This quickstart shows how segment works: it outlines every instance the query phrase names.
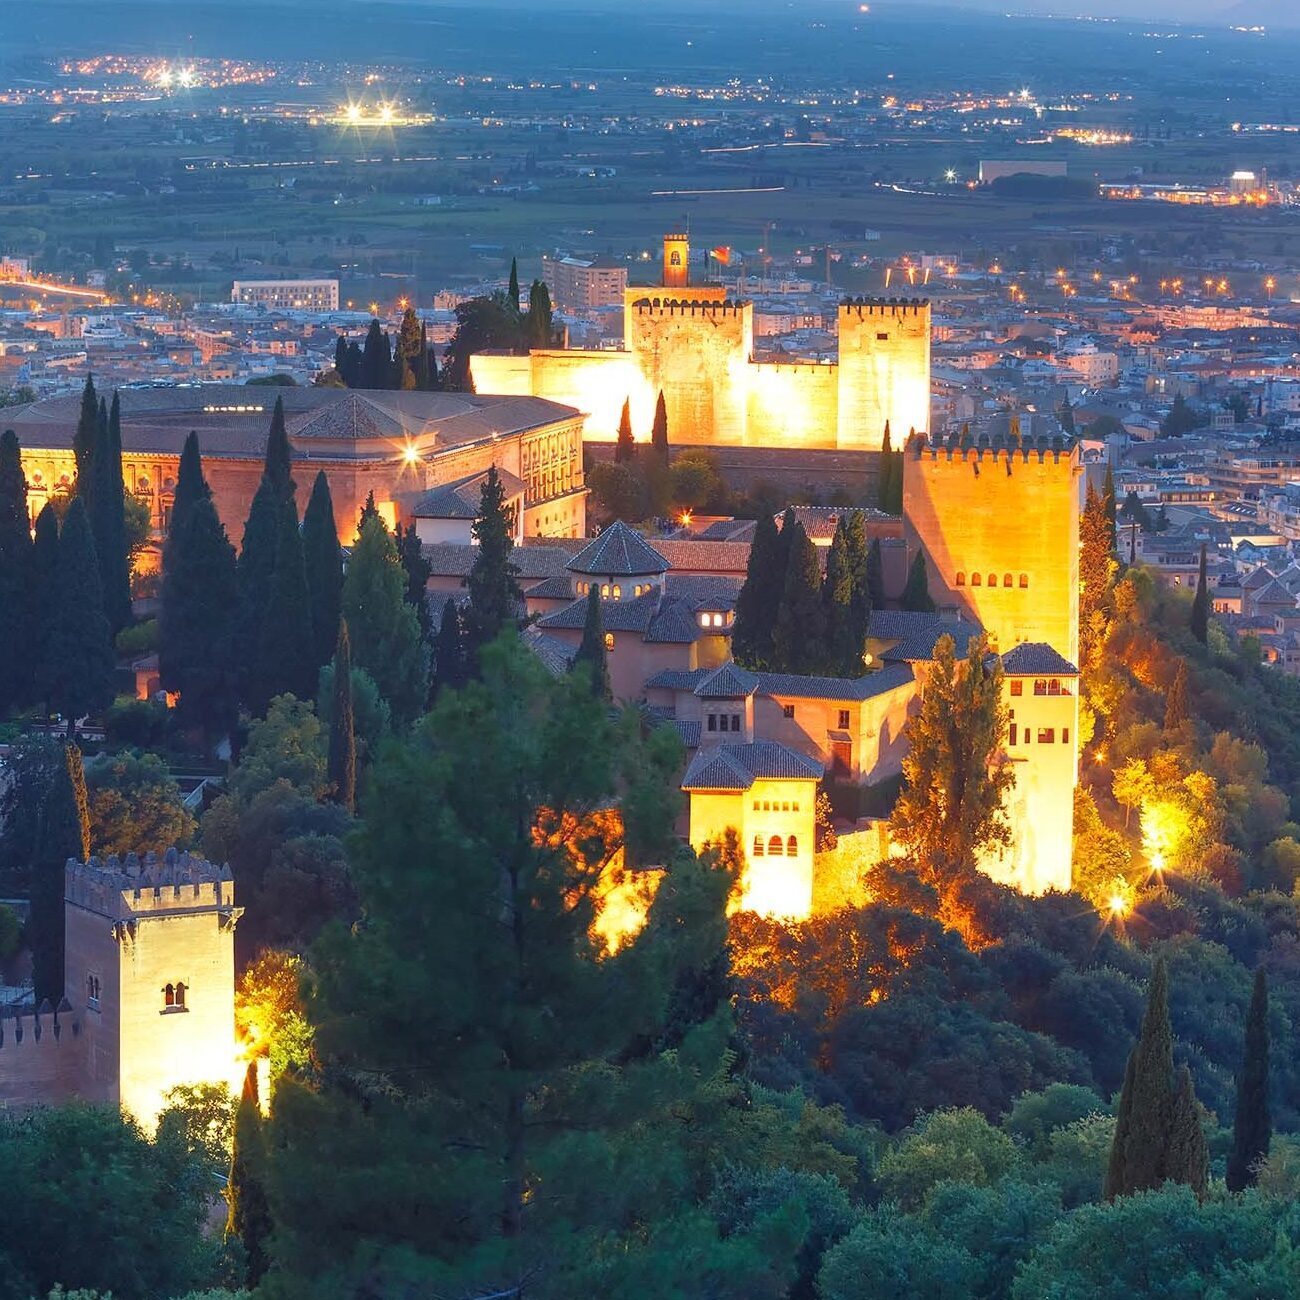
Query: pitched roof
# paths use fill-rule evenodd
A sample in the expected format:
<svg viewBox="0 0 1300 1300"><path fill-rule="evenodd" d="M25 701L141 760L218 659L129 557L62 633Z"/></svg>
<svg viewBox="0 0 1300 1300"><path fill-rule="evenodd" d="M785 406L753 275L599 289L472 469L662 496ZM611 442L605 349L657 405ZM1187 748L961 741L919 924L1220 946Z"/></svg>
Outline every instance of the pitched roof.
<svg viewBox="0 0 1300 1300"><path fill-rule="evenodd" d="M1019 645L1001 656L1004 673L1009 675L1022 676L1061 676L1078 675L1079 669L1061 655L1048 643L1026 643Z"/></svg>
<svg viewBox="0 0 1300 1300"><path fill-rule="evenodd" d="M406 508L411 516L441 519L475 519L480 509L482 486L489 475L484 471L436 487L417 496ZM522 495L526 484L509 472L498 468L498 473L506 499Z"/></svg>
<svg viewBox="0 0 1300 1300"><path fill-rule="evenodd" d="M758 673L758 691L765 695L845 701L862 701L910 684L914 679L913 671L907 663L889 663L879 670L855 679L771 673Z"/></svg>
<svg viewBox="0 0 1300 1300"><path fill-rule="evenodd" d="M953 637L955 657L965 658L969 651L971 642L983 633L980 625L963 619L930 616L936 618L932 624L919 626L881 654L881 660L900 662L928 661L933 659L937 642L945 635Z"/></svg>
<svg viewBox="0 0 1300 1300"><path fill-rule="evenodd" d="M533 652L552 675L559 677L570 669L577 652L577 648L539 631L535 628L526 628L521 635L522 642Z"/></svg>
<svg viewBox="0 0 1300 1300"><path fill-rule="evenodd" d="M640 576L664 573L670 568L669 562L638 533L621 521L615 521L586 547L571 558L568 566L573 572L604 576Z"/></svg>
<svg viewBox="0 0 1300 1300"><path fill-rule="evenodd" d="M537 580L567 574L568 552L559 546L517 546L511 549L510 559L519 571L521 581ZM477 547L468 544L445 542L441 543L425 543L422 547L423 556L430 563L433 575L440 577L466 577L470 572L478 552Z"/></svg>
<svg viewBox="0 0 1300 1300"><path fill-rule="evenodd" d="M691 761L682 780L682 788L688 790L748 790L757 779L776 779L819 780L824 773L823 765L777 741L756 741L748 744L720 744L700 750Z"/></svg>
<svg viewBox="0 0 1300 1300"><path fill-rule="evenodd" d="M757 675L741 668L732 662L728 661L712 671L695 687L694 694L702 698L743 698L753 693L758 685L759 679Z"/></svg>

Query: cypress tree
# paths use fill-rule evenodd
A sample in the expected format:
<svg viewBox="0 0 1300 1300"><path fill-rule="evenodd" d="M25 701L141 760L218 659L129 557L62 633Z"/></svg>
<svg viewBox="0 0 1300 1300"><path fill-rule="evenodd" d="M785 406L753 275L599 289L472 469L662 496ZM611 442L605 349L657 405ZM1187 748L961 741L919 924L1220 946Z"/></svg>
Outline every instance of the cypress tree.
<svg viewBox="0 0 1300 1300"><path fill-rule="evenodd" d="M497 470L493 464L481 489L480 510L471 530L478 546L473 565L465 581L470 597L467 626L470 657L476 663L479 650L493 639L506 627L516 625L522 595L517 581L518 569L510 559L514 544L512 517L506 505L504 493Z"/></svg>
<svg viewBox="0 0 1300 1300"><path fill-rule="evenodd" d="M346 377L348 350L348 342L346 336L341 333L337 336L334 354L334 368L346 385Z"/></svg>
<svg viewBox="0 0 1300 1300"><path fill-rule="evenodd" d="M232 1156L225 1194L229 1207L226 1231L226 1238L237 1237L242 1244L246 1266L245 1283L249 1289L255 1288L270 1266L269 1245L273 1226L264 1181L266 1173L266 1143L262 1117L259 1109L255 1062L249 1062L233 1129Z"/></svg>
<svg viewBox="0 0 1300 1300"><path fill-rule="evenodd" d="M1175 730L1190 717L1190 709L1188 693L1186 661L1180 661L1174 680L1167 695L1164 719L1164 727L1167 732Z"/></svg>
<svg viewBox="0 0 1300 1300"><path fill-rule="evenodd" d="M1226 1181L1230 1191L1240 1191L1256 1183L1259 1163L1268 1155L1271 1143L1269 1004L1266 973L1261 966L1256 972L1246 1023L1241 1064L1237 1077L1232 1149L1227 1162Z"/></svg>
<svg viewBox="0 0 1300 1300"><path fill-rule="evenodd" d="M92 376L88 374L84 385L77 425L73 440L73 448L76 470L76 486L78 494L87 499L88 504L93 493L92 468L95 447L99 436L99 418L100 404Z"/></svg>
<svg viewBox="0 0 1300 1300"><path fill-rule="evenodd" d="M291 476L291 449L288 441L282 398L277 396L270 426L263 473L246 522L238 560L239 608L236 645L236 653L241 679L241 692L246 703L258 690L254 680L258 671L264 617L274 574L282 520L291 515L296 525L295 485Z"/></svg>
<svg viewBox="0 0 1300 1300"><path fill-rule="evenodd" d="M518 273L517 258L512 257L507 295L509 303L514 313L519 314L521 310L521 287Z"/></svg>
<svg viewBox="0 0 1300 1300"><path fill-rule="evenodd" d="M31 636L32 546L27 499L28 487L22 467L20 446L14 431L6 430L0 437L0 718L30 696Z"/></svg>
<svg viewBox="0 0 1300 1300"><path fill-rule="evenodd" d="M802 674L814 673L820 668L823 652L824 617L821 594L821 572L817 550L801 523L795 518L791 535L787 540L785 579L773 633L775 671Z"/></svg>
<svg viewBox="0 0 1300 1300"><path fill-rule="evenodd" d="M892 447L890 423L887 418L885 424L880 455L877 485L877 506L882 512L891 513L893 496L891 483L894 461Z"/></svg>
<svg viewBox="0 0 1300 1300"><path fill-rule="evenodd" d="M866 579L870 608L883 608L885 603L885 591L882 548L879 537L873 537L867 552Z"/></svg>
<svg viewBox="0 0 1300 1300"><path fill-rule="evenodd" d="M54 596L58 570L59 524L53 506L47 502L37 516L34 527L27 606L31 616L31 671L30 686L32 698L44 704L48 712L49 700L48 649L57 606Z"/></svg>
<svg viewBox="0 0 1300 1300"><path fill-rule="evenodd" d="M910 566L900 602L902 610L921 612L933 612L936 608L935 603L929 593L927 567L923 551L918 550Z"/></svg>
<svg viewBox="0 0 1300 1300"><path fill-rule="evenodd" d="M1208 642L1208 626L1210 605L1208 592L1206 547L1203 543L1200 549L1198 580L1191 612L1191 630L1196 639L1204 646Z"/></svg>
<svg viewBox="0 0 1300 1300"><path fill-rule="evenodd" d="M186 438L180 459L177 481L169 519L167 544L170 545L172 537L178 535L184 524L187 512L201 498L211 498L211 491L203 473L200 447L196 432L191 431Z"/></svg>
<svg viewBox="0 0 1300 1300"><path fill-rule="evenodd" d="M1074 416L1073 407L1067 394L1058 412L1058 418L1062 431L1066 436L1071 438L1075 436L1077 431Z"/></svg>
<svg viewBox="0 0 1300 1300"><path fill-rule="evenodd" d="M131 622L130 569L125 526L125 486L123 478L119 396L115 390L108 418L95 449L92 466L94 486L89 507L100 573L104 611L115 634Z"/></svg>
<svg viewBox="0 0 1300 1300"><path fill-rule="evenodd" d="M667 466L669 459L668 425L664 392L660 390L657 398L651 437L651 448L654 456L662 466Z"/></svg>
<svg viewBox="0 0 1300 1300"><path fill-rule="evenodd" d="M1173 1043L1168 1011L1167 970L1164 958L1158 958L1153 969L1139 1039L1131 1055L1118 1111L1124 1122L1117 1127L1105 1191L1106 1199L1159 1187L1166 1177L1171 1120L1173 1115Z"/></svg>
<svg viewBox="0 0 1300 1300"><path fill-rule="evenodd" d="M1118 542L1117 527L1117 507L1115 486L1112 466L1108 460L1103 489L1103 502L1109 530L1109 545L1112 555L1116 551Z"/></svg>
<svg viewBox="0 0 1300 1300"><path fill-rule="evenodd" d="M372 319L365 340L361 355L360 380L359 386L368 389L389 389L392 385L393 358L388 338L377 319Z"/></svg>
<svg viewBox="0 0 1300 1300"><path fill-rule="evenodd" d="M855 678L861 676L864 667L863 654L867 624L871 606L867 575L867 552L862 512L854 510L840 517L828 556L822 592L826 652L824 670L833 675Z"/></svg>
<svg viewBox="0 0 1300 1300"><path fill-rule="evenodd" d="M623 405L618 428L614 456L614 461L619 464L632 462L635 458L636 448L632 428L629 398Z"/></svg>
<svg viewBox="0 0 1300 1300"><path fill-rule="evenodd" d="M449 596L444 605L434 648L435 660L435 687L437 691L460 689L468 680L468 669L461 621L454 599Z"/></svg>
<svg viewBox="0 0 1300 1300"><path fill-rule="evenodd" d="M35 1002L39 1008L45 1001L56 1007L65 992L64 961L65 934L64 909L65 864L70 859L84 860L88 855L88 817L76 791L84 791L81 751L70 743L63 748L63 761L54 765L53 778L43 800L31 868L31 948Z"/></svg>
<svg viewBox="0 0 1300 1300"><path fill-rule="evenodd" d="M415 612L422 642L431 649L434 638L432 623L427 596L427 586L432 573L432 567L426 558L414 522L410 522L404 530L399 524L396 534L398 551L406 579L405 599Z"/></svg>
<svg viewBox="0 0 1300 1300"><path fill-rule="evenodd" d="M363 356L360 344L353 338L348 344L344 377L347 388L362 388Z"/></svg>
<svg viewBox="0 0 1300 1300"><path fill-rule="evenodd" d="M406 576L393 538L381 518L375 517L365 521L348 565L342 596L342 612L348 623L353 662L368 673L389 705L394 720L401 723L413 722L426 705L429 686L429 657L427 647L421 642L418 619L406 599Z"/></svg>
<svg viewBox="0 0 1300 1300"><path fill-rule="evenodd" d="M262 717L274 696L289 692L301 700L314 699L319 670L313 639L311 599L308 590L302 540L295 511L281 513L272 583L264 610L252 687L246 702L255 715Z"/></svg>
<svg viewBox="0 0 1300 1300"><path fill-rule="evenodd" d="M542 349L553 346L555 333L553 319L553 311L548 289L542 280L534 280L530 288L528 318L526 323L528 342L532 347Z"/></svg>
<svg viewBox="0 0 1300 1300"><path fill-rule="evenodd" d="M332 789L332 798L353 813L355 809L356 781L356 746L350 641L346 620L339 619L337 645L333 661L333 705L331 714L328 753L328 775Z"/></svg>
<svg viewBox="0 0 1300 1300"><path fill-rule="evenodd" d="M359 514L357 526L357 536L359 536L366 522L372 519L381 519L375 501L373 490L370 490Z"/></svg>
<svg viewBox="0 0 1300 1300"><path fill-rule="evenodd" d="M78 497L70 504L59 536L54 585L49 596L53 607L41 670L49 705L67 719L71 736L78 718L108 707L113 698L112 676L115 663L111 628L104 610L96 548L84 504Z"/></svg>
<svg viewBox="0 0 1300 1300"><path fill-rule="evenodd" d="M310 604L313 653L317 667L327 662L334 653L338 638L343 572L342 558L330 488L324 471L319 471L316 477L303 518L302 543Z"/></svg>
<svg viewBox="0 0 1300 1300"><path fill-rule="evenodd" d="M234 642L238 604L236 557L209 493L203 493L184 511L178 532L174 523L163 558L162 600L158 626L160 679L165 689L179 693L177 713L183 726L200 728L207 738L227 732L235 721L238 697Z"/></svg>
<svg viewBox="0 0 1300 1300"><path fill-rule="evenodd" d="M590 683L594 694L607 701L611 696L611 690L600 601L595 584L588 591L583 635L573 662L573 669L577 670L585 664L590 675Z"/></svg>
<svg viewBox="0 0 1300 1300"><path fill-rule="evenodd" d="M1168 1138L1165 1156L1164 1180L1185 1184L1191 1188L1199 1200L1203 1200L1208 1189L1209 1169L1208 1151L1189 1068L1184 1064L1178 1071L1171 1107Z"/></svg>
<svg viewBox="0 0 1300 1300"><path fill-rule="evenodd" d="M782 588L780 577L785 573L779 562L784 558L775 518L765 511L757 521L747 565L746 577L738 594L732 638L732 656L738 664L755 671L771 668L773 654L772 639Z"/></svg>

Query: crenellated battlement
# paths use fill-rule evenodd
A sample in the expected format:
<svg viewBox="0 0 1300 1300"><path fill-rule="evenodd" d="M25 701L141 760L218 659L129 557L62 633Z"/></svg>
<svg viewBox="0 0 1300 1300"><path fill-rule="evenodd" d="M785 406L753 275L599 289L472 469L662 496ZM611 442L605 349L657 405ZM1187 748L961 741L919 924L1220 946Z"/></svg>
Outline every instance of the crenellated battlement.
<svg viewBox="0 0 1300 1300"><path fill-rule="evenodd" d="M905 450L915 460L931 463L969 463L977 470L982 465L1002 464L1010 468L1013 464L1060 465L1072 471L1077 462L1077 443L1066 435L1017 438L1009 435L982 435L976 438L966 438L956 435L946 439L941 436L931 438L924 434L911 434L907 440Z"/></svg>
<svg viewBox="0 0 1300 1300"><path fill-rule="evenodd" d="M930 300L923 298L906 298L850 297L842 300L839 306L839 317L855 317L859 319L892 318L929 314Z"/></svg>
<svg viewBox="0 0 1300 1300"><path fill-rule="evenodd" d="M717 301L706 301L655 297L639 299L631 305L633 312L640 317L680 317L685 318L708 317L740 317L753 306L748 301L728 299Z"/></svg>
<svg viewBox="0 0 1300 1300"><path fill-rule="evenodd" d="M102 859L94 857L84 864L70 858L65 868L65 900L69 904L116 921L128 921L149 915L211 909L232 909L234 905L234 881L227 867L212 863L195 854L170 849L162 859L151 853L141 858L132 853L119 860L115 855Z"/></svg>
<svg viewBox="0 0 1300 1300"><path fill-rule="evenodd" d="M57 1007L52 1007L48 999L38 1008L13 1008L0 1013L0 1051L22 1047L34 1048L44 1043L57 1045L67 1030L72 1038L80 1035L81 1025L68 999L64 996Z"/></svg>

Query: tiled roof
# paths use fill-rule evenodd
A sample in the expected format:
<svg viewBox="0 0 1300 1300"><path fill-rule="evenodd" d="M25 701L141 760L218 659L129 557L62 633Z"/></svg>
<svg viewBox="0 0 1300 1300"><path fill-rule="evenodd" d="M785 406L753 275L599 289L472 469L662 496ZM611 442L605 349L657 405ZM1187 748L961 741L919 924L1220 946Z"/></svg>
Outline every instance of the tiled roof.
<svg viewBox="0 0 1300 1300"><path fill-rule="evenodd" d="M698 749L701 739L702 728L699 720L674 720L674 724L677 729L685 748L690 749Z"/></svg>
<svg viewBox="0 0 1300 1300"><path fill-rule="evenodd" d="M921 626L881 654L883 660L898 662L909 662L928 661L933 659L937 642L945 635L953 637L955 656L963 659L969 652L969 643L982 634L982 628L978 624L960 619L931 616L936 620L927 626Z"/></svg>
<svg viewBox="0 0 1300 1300"><path fill-rule="evenodd" d="M670 538L654 540L653 548L660 553L673 569L701 569L713 572L734 574L742 578L746 571L751 547L748 541Z"/></svg>
<svg viewBox="0 0 1300 1300"><path fill-rule="evenodd" d="M883 640L901 640L943 620L943 616L937 613L886 609L872 609L869 616L867 632L868 638Z"/></svg>
<svg viewBox="0 0 1300 1300"><path fill-rule="evenodd" d="M531 599L553 599L572 600L574 597L572 580L567 573L547 578L527 588L524 595Z"/></svg>
<svg viewBox="0 0 1300 1300"><path fill-rule="evenodd" d="M1079 669L1062 656L1051 645L1044 643L1022 643L1001 656L1004 672L1010 675L1025 676L1057 676L1078 675Z"/></svg>
<svg viewBox="0 0 1300 1300"><path fill-rule="evenodd" d="M739 667L734 662L728 661L709 673L695 688L694 694L702 698L743 698L753 693L758 686L759 680L757 675Z"/></svg>
<svg viewBox="0 0 1300 1300"><path fill-rule="evenodd" d="M480 508L482 487L488 476L485 471L434 488L417 496L406 508L410 516L443 519L475 519ZM498 468L498 473L506 499L522 495L525 489L524 483L514 475Z"/></svg>
<svg viewBox="0 0 1300 1300"><path fill-rule="evenodd" d="M569 567L573 572L604 576L640 576L664 573L671 567L667 560L638 533L621 521L615 521L584 549L570 559Z"/></svg>
<svg viewBox="0 0 1300 1300"><path fill-rule="evenodd" d="M915 679L908 663L891 663L879 670L856 679L771 673L758 673L758 691L765 695L847 701L862 701L907 685Z"/></svg>
<svg viewBox="0 0 1300 1300"><path fill-rule="evenodd" d="M682 782L682 789L715 790L745 790L750 788L756 779L790 779L819 780L824 773L823 765L783 744L773 741L758 741L748 744L720 744L700 750L691 761Z"/></svg>
<svg viewBox="0 0 1300 1300"><path fill-rule="evenodd" d="M1277 581L1273 580L1252 593L1252 602L1257 606L1263 604L1294 605L1296 600L1295 596Z"/></svg>
<svg viewBox="0 0 1300 1300"><path fill-rule="evenodd" d="M698 623L693 610L682 602L671 598L662 601L647 629L645 638L647 642L689 644L705 633Z"/></svg>
<svg viewBox="0 0 1300 1300"><path fill-rule="evenodd" d="M826 506L797 506L793 508L796 519L803 525L810 539L828 541L832 539L842 517L856 513L862 515L865 522L879 522L894 518L874 508ZM776 515L776 520L779 526L783 513Z"/></svg>
<svg viewBox="0 0 1300 1300"><path fill-rule="evenodd" d="M722 612L734 608L742 583L740 579L703 575L677 574L669 572L665 579L665 590L668 595L682 601L698 611L707 610Z"/></svg>
<svg viewBox="0 0 1300 1300"><path fill-rule="evenodd" d="M691 670L671 669L663 670L645 681L646 688L655 689L693 691L697 685L715 670L706 668Z"/></svg>
<svg viewBox="0 0 1300 1300"><path fill-rule="evenodd" d="M577 649L558 639L547 635L534 628L526 628L521 635L522 641L554 676L560 676L571 668Z"/></svg>
<svg viewBox="0 0 1300 1300"><path fill-rule="evenodd" d="M557 546L516 546L511 550L510 559L518 570L521 581L538 580L559 575L567 575L568 552ZM424 556L431 566L432 575L442 577L465 577L470 573L478 549L470 544L444 543L426 543L422 548Z"/></svg>

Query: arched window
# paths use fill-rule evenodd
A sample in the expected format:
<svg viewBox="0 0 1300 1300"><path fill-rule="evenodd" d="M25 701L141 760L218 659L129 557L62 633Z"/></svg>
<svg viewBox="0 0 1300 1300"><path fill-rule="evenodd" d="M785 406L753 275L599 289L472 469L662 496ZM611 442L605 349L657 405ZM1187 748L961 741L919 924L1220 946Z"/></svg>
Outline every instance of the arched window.
<svg viewBox="0 0 1300 1300"><path fill-rule="evenodd" d="M787 856L797 856L798 850L797 836L791 835L787 838L786 850Z"/></svg>
<svg viewBox="0 0 1300 1300"><path fill-rule="evenodd" d="M997 575L992 573L988 574L988 587L997 588Z"/></svg>
<svg viewBox="0 0 1300 1300"><path fill-rule="evenodd" d="M603 598L609 598L609 584L605 584L601 584L600 595Z"/></svg>
<svg viewBox="0 0 1300 1300"><path fill-rule="evenodd" d="M1011 588L1013 585L1013 576L1009 573L1005 573L1003 579L1003 588Z"/></svg>
<svg viewBox="0 0 1300 1300"><path fill-rule="evenodd" d="M957 587L961 587L965 585L965 574L961 571L957 571L955 579L955 584Z"/></svg>
<svg viewBox="0 0 1300 1300"><path fill-rule="evenodd" d="M617 584L613 586L613 597L616 601L621 599L621 586Z"/></svg>
<svg viewBox="0 0 1300 1300"><path fill-rule="evenodd" d="M1028 575L1023 573L1019 574L1019 587L1023 589L1027 588L1029 584Z"/></svg>
<svg viewBox="0 0 1300 1300"><path fill-rule="evenodd" d="M755 835L753 843L752 856L757 857L764 855L764 844L761 835Z"/></svg>
<svg viewBox="0 0 1300 1300"><path fill-rule="evenodd" d="M163 990L164 994L164 1004L165 1008L171 1008L175 1006L175 989L173 984L168 983Z"/></svg>
<svg viewBox="0 0 1300 1300"><path fill-rule="evenodd" d="M186 986L182 983L178 982L175 987L175 1006L179 1009L184 1009L186 996Z"/></svg>
<svg viewBox="0 0 1300 1300"><path fill-rule="evenodd" d="M770 837L768 844L768 856L783 856L783 843L782 838L778 835L774 835Z"/></svg>
<svg viewBox="0 0 1300 1300"><path fill-rule="evenodd" d="M982 585L980 573L973 573L971 576L971 587L979 587Z"/></svg>
<svg viewBox="0 0 1300 1300"><path fill-rule="evenodd" d="M604 634L604 644L606 651L613 651L615 643L614 635L611 631Z"/></svg>

